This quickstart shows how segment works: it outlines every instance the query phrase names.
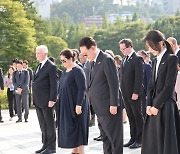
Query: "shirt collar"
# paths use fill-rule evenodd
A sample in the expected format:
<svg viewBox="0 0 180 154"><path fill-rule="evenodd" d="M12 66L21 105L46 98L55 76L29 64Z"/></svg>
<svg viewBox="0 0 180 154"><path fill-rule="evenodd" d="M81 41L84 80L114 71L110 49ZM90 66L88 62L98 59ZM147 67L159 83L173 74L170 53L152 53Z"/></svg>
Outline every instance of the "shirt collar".
<svg viewBox="0 0 180 154"><path fill-rule="evenodd" d="M41 64L41 68L42 68L48 59L46 56L46 59L40 62Z"/></svg>
<svg viewBox="0 0 180 154"><path fill-rule="evenodd" d="M129 59L132 55L134 52L135 52L133 48L131 52L128 56L127 54L128 58Z"/></svg>
<svg viewBox="0 0 180 154"><path fill-rule="evenodd" d="M165 48L157 57L157 61L161 61L161 60L167 49Z"/></svg>
<svg viewBox="0 0 180 154"><path fill-rule="evenodd" d="M100 52L100 49L97 49L96 52L96 56L94 60L92 61L96 62L97 60L97 58Z"/></svg>
<svg viewBox="0 0 180 154"><path fill-rule="evenodd" d="M178 47L175 52L175 55L177 55L177 54L180 49L179 47Z"/></svg>

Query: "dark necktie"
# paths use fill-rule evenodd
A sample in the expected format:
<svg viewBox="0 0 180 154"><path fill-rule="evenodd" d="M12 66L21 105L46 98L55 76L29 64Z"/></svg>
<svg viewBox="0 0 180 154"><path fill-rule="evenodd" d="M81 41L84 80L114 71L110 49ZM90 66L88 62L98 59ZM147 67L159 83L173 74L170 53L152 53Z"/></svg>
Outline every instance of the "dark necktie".
<svg viewBox="0 0 180 154"><path fill-rule="evenodd" d="M92 74L95 63L94 61L91 62L90 73L90 82L92 78Z"/></svg>
<svg viewBox="0 0 180 154"><path fill-rule="evenodd" d="M21 71L19 71L19 79L21 76Z"/></svg>
<svg viewBox="0 0 180 154"><path fill-rule="evenodd" d="M36 75L38 73L41 68L42 63L39 63L36 70Z"/></svg>
<svg viewBox="0 0 180 154"><path fill-rule="evenodd" d="M123 63L123 66L125 66L128 60L129 56L126 56Z"/></svg>

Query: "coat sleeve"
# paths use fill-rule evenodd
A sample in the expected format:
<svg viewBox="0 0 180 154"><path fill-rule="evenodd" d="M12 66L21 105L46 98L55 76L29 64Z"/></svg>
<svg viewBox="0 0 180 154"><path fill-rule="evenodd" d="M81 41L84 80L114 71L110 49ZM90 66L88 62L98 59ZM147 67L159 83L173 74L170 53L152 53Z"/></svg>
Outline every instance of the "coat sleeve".
<svg viewBox="0 0 180 154"><path fill-rule="evenodd" d="M76 105L82 105L85 94L86 86L86 80L84 71L81 69L76 69L75 73L74 74L75 80L78 90L77 96L77 100Z"/></svg>
<svg viewBox="0 0 180 154"><path fill-rule="evenodd" d="M141 92L143 81L144 67L143 63L143 59L140 57L138 57L137 60L136 59L134 66L135 64L135 82L133 92L134 94L138 94L138 96Z"/></svg>
<svg viewBox="0 0 180 154"><path fill-rule="evenodd" d="M53 66L51 67L49 73L50 87L50 97L49 101L51 101L56 102L57 98L57 90L58 78L58 74L57 69L55 65L51 65Z"/></svg>
<svg viewBox="0 0 180 154"><path fill-rule="evenodd" d="M29 73L28 71L23 72L25 73L25 78L24 82L21 86L22 90L24 90L28 87L30 78Z"/></svg>
<svg viewBox="0 0 180 154"><path fill-rule="evenodd" d="M167 60L168 60L167 63L168 67L167 65L167 70L166 75L164 87L161 92L157 95L158 96L154 98L153 103L154 107L158 109L161 109L163 105L172 93L174 89L176 81L177 74L178 70L177 66L178 62L178 58L174 55L170 56Z"/></svg>
<svg viewBox="0 0 180 154"><path fill-rule="evenodd" d="M12 80L15 91L17 89L19 85L17 83L15 75L16 75L17 71L15 71L14 73L13 71Z"/></svg>
<svg viewBox="0 0 180 154"><path fill-rule="evenodd" d="M110 96L110 105L113 106L117 106L119 105L119 101L118 96L119 98L119 87L118 76L118 72L114 61L111 57L107 57L105 62L104 65L104 73L105 73L109 88Z"/></svg>

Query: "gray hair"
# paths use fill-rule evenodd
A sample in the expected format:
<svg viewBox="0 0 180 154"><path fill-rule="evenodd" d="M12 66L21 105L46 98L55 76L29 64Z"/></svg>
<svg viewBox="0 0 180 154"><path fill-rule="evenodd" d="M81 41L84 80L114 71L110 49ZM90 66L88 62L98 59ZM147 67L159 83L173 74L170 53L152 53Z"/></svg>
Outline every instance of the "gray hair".
<svg viewBox="0 0 180 154"><path fill-rule="evenodd" d="M174 37L170 37L166 40L169 41L173 44L176 45L178 45L177 41Z"/></svg>
<svg viewBox="0 0 180 154"><path fill-rule="evenodd" d="M40 50L45 53L48 53L48 49L47 46L43 45L39 45L41 46L37 46L36 49L36 50Z"/></svg>

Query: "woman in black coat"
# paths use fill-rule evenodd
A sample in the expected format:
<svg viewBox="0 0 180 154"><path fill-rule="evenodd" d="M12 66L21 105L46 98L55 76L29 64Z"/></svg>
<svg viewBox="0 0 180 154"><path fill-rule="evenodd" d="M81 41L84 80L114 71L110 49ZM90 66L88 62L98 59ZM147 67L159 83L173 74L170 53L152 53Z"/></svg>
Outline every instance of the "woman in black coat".
<svg viewBox="0 0 180 154"><path fill-rule="evenodd" d="M73 148L73 154L84 154L84 145L88 145L88 130L89 126L88 115L89 115L88 110L88 105L86 100L85 102L85 91L86 87L85 76L83 69L74 62L74 56L73 52L69 49L64 49L60 54L60 59L63 65L66 69L63 73L60 79L59 99L60 107L59 121L58 138L58 146L62 148Z"/></svg>
<svg viewBox="0 0 180 154"><path fill-rule="evenodd" d="M147 108L146 110L147 116L145 120L143 135L142 144L142 149L141 154L180 154L180 120L176 103L176 97L174 89L176 81L178 60L176 56L172 52L170 44L165 40L164 36L161 32L156 30L152 30L146 35L145 39L145 43L149 50L153 55L158 56L153 60L152 69L152 76L149 83L147 95Z"/></svg>

